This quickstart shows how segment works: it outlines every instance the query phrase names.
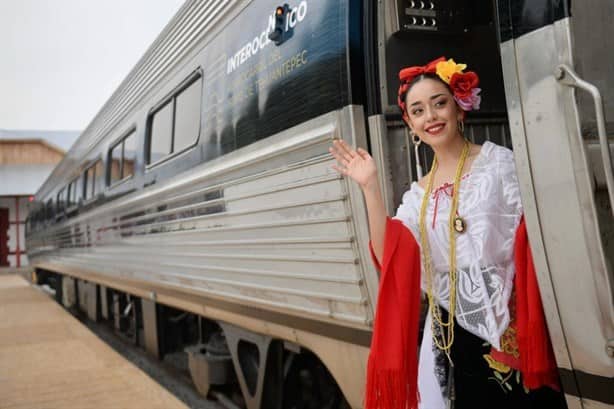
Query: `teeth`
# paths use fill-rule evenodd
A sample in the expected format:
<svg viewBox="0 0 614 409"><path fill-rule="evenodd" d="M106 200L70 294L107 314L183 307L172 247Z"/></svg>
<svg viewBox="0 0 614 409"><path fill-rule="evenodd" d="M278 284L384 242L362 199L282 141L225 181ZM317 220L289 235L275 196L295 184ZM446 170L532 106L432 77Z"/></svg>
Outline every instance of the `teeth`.
<svg viewBox="0 0 614 409"><path fill-rule="evenodd" d="M429 132L438 131L443 128L443 125L440 125L436 126L429 128L428 129Z"/></svg>

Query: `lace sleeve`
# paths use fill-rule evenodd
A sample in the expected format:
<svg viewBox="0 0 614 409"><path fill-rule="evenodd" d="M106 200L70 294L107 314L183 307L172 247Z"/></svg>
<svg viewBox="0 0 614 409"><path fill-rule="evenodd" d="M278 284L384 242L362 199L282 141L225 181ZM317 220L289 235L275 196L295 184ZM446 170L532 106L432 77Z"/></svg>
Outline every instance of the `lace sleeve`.
<svg viewBox="0 0 614 409"><path fill-rule="evenodd" d="M414 182L409 190L405 192L402 198L402 202L397 209L396 214L393 218L402 222L414 235L417 239L419 236L418 221L419 211L421 200L422 188Z"/></svg>
<svg viewBox="0 0 614 409"><path fill-rule="evenodd" d="M512 150L505 148L500 148L497 153L496 157L497 161L499 177L501 184L501 197L502 207L505 213L518 217L518 223L523 211L521 200L519 184Z"/></svg>

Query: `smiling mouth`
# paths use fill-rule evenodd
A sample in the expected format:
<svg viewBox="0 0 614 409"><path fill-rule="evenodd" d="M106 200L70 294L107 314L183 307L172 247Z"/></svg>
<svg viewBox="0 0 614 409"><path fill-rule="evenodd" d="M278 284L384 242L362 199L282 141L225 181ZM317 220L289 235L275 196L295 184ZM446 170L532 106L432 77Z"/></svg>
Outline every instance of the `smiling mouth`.
<svg viewBox="0 0 614 409"><path fill-rule="evenodd" d="M445 127L445 123L441 123L430 126L424 130L430 134L437 134L441 132L444 128Z"/></svg>

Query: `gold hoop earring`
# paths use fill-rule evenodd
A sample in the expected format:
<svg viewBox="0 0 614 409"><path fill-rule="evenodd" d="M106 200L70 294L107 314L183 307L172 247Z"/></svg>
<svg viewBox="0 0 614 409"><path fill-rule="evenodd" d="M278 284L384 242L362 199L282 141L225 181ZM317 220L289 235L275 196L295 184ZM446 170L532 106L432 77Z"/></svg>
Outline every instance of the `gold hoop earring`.
<svg viewBox="0 0 614 409"><path fill-rule="evenodd" d="M464 132L465 128L464 121L460 120L459 120L457 124L459 132L460 132L461 136L464 136Z"/></svg>

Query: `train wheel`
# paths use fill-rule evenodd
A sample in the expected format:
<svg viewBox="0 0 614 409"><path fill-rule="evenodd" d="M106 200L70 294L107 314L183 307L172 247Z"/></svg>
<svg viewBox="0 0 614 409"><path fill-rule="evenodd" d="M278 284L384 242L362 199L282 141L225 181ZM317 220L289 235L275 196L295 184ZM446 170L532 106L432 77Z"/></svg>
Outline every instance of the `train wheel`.
<svg viewBox="0 0 614 409"><path fill-rule="evenodd" d="M283 406L284 409L350 409L349 405L345 399L334 379L324 365L312 353L304 352L298 355L291 355L286 358L291 360L287 374L285 378Z"/></svg>

